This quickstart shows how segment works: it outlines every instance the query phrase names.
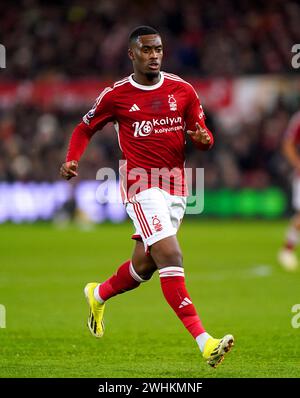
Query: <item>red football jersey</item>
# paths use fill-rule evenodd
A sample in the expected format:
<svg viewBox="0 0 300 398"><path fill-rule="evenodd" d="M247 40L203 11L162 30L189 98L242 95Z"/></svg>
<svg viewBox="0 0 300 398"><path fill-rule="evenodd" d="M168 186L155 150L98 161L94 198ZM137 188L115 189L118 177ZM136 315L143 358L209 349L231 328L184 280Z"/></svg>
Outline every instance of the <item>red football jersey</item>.
<svg viewBox="0 0 300 398"><path fill-rule="evenodd" d="M292 139L295 144L300 144L300 111L299 111L293 115L288 125L285 136L290 139Z"/></svg>
<svg viewBox="0 0 300 398"><path fill-rule="evenodd" d="M204 113L198 97L193 87L187 82L175 75L161 72L160 80L157 84L150 86L141 85L135 82L132 75L117 82L111 87L105 88L97 99L93 107L83 118L82 127L88 127L90 135L101 129L109 122L113 122L118 135L119 144L123 155L123 161L120 169L122 197L125 201L140 191L152 187L157 186L175 195L186 196L187 192L184 174L184 156L185 134L187 130L196 130L196 121L210 133L211 141L208 145L202 144L196 144L199 149L207 150L213 145L213 138L210 132L206 127L204 121ZM67 160L76 159L69 149Z"/></svg>

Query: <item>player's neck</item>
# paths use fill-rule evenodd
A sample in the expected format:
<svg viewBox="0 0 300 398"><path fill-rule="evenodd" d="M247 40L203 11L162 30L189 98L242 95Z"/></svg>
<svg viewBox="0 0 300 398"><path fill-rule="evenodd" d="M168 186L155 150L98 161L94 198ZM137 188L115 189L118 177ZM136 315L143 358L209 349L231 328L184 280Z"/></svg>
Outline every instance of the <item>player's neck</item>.
<svg viewBox="0 0 300 398"><path fill-rule="evenodd" d="M157 84L160 80L161 79L161 75L159 72L158 76L148 76L144 74L140 74L140 73L135 71L132 77L135 82L141 85L150 86Z"/></svg>

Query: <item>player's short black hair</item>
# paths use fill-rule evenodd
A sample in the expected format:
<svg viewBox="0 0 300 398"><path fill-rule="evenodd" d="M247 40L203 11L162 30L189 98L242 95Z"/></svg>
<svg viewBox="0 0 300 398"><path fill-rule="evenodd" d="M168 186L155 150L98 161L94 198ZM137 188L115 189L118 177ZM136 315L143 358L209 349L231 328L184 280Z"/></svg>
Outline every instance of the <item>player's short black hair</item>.
<svg viewBox="0 0 300 398"><path fill-rule="evenodd" d="M155 34L160 35L158 31L155 29L149 26L141 26L137 27L131 32L129 36L128 42L129 46L131 44L138 39L139 36L146 35L151 35Z"/></svg>

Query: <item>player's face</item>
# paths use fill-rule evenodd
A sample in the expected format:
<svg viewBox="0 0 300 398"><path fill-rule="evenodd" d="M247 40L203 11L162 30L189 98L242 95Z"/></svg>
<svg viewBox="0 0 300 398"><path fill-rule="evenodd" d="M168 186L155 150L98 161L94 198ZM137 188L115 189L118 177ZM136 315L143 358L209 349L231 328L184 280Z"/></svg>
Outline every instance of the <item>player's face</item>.
<svg viewBox="0 0 300 398"><path fill-rule="evenodd" d="M129 56L133 63L134 69L140 73L145 75L149 77L157 77L159 74L161 66L163 54L163 48L160 36L155 34L151 35L147 35L139 36L135 43L131 47L129 50Z"/></svg>

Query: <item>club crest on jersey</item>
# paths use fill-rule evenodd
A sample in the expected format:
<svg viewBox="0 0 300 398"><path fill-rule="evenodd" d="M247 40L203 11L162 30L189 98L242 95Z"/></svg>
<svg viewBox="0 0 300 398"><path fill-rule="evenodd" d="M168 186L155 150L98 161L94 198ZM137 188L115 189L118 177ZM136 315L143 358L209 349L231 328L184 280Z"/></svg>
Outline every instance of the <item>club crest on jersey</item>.
<svg viewBox="0 0 300 398"><path fill-rule="evenodd" d="M85 115L84 114L83 120L85 124L89 125L90 123L90 119L92 119L93 118L95 114L96 108L97 105L95 104L91 110Z"/></svg>
<svg viewBox="0 0 300 398"><path fill-rule="evenodd" d="M135 122L131 125L135 128L134 135L136 137L142 136L146 136L150 135L153 130L153 126L151 122L152 121L145 121L145 120L141 122Z"/></svg>
<svg viewBox="0 0 300 398"><path fill-rule="evenodd" d="M200 105L200 109L199 118L201 119L205 117L204 111L203 110L202 105Z"/></svg>
<svg viewBox="0 0 300 398"><path fill-rule="evenodd" d="M161 222L157 216L158 215L156 215L152 217L152 225L153 225L156 232L160 232L163 228L161 224Z"/></svg>
<svg viewBox="0 0 300 398"><path fill-rule="evenodd" d="M169 106L171 111L176 111L177 109L177 104L176 99L175 99L173 94L169 95L168 96L168 100Z"/></svg>

